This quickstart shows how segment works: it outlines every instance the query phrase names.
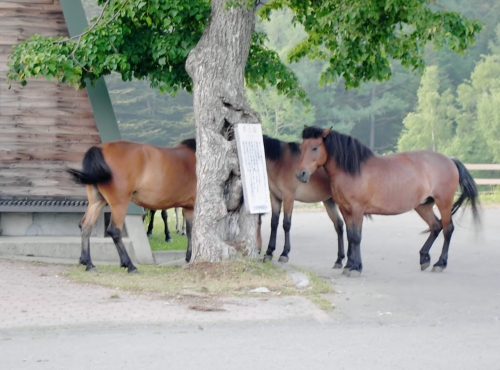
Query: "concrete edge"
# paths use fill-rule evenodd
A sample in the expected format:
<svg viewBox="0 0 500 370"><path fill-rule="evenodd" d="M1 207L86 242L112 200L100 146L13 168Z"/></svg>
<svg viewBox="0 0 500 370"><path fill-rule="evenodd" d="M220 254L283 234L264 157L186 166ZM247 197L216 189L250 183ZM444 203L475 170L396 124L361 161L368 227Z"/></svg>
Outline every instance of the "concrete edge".
<svg viewBox="0 0 500 370"><path fill-rule="evenodd" d="M305 274L301 272L289 265L288 264L275 261L271 261L274 265L281 268L285 270L290 277L297 288L302 289L308 288L310 286L310 282L308 278Z"/></svg>

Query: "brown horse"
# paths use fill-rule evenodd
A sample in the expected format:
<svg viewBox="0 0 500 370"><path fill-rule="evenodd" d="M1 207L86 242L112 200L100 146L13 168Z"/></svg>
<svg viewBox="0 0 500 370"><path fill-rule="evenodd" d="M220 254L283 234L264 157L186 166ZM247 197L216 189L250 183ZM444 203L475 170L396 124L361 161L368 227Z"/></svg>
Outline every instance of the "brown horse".
<svg viewBox="0 0 500 370"><path fill-rule="evenodd" d="M433 271L442 272L447 266L449 244L454 229L452 217L465 201L470 201L475 221L479 221L476 204L478 195L474 180L461 162L432 151L417 151L378 156L357 140L329 129L325 130L317 127L304 127L301 157L296 174L299 181L308 182L314 172L322 166L329 175L331 195L338 205L346 223L348 239L348 261L343 272L351 276L359 276L362 270L360 247L363 217L367 214L395 215L414 209L429 226L430 235L420 251L421 270L425 270L430 264L429 250L440 232L444 229L444 244L440 258L433 267ZM454 194L459 185L461 189L461 196L454 203ZM437 218L433 211L434 203L440 212L441 219Z"/></svg>
<svg viewBox="0 0 500 370"><path fill-rule="evenodd" d="M295 173L300 157L300 149L297 143L287 143L264 135L264 145L268 178L271 200L272 211L271 222L271 233L268 248L263 260L271 260L276 246L277 231L282 203L284 213L283 228L285 232L285 243L283 251L279 258L279 262L288 262L288 255L291 249L290 238L291 219L295 200L307 203L314 203L322 201L338 235L338 258L333 268L341 268L344 257L343 230L343 222L339 214L335 203L331 198L328 175L324 169L317 170L311 177L309 182L305 184L297 180ZM259 252L262 243L259 238Z"/></svg>
<svg viewBox="0 0 500 370"><path fill-rule="evenodd" d="M155 147L151 145L122 141L109 142L89 149L84 156L82 171L72 169L68 170L76 182L87 185L88 208L81 222L82 248L80 263L87 266L87 271L95 268L91 261L89 239L93 226L107 203L111 210L111 219L107 232L112 237L120 257L121 266L128 268L129 273L137 270L131 261L122 242L122 231L129 201L149 209L167 209L173 207L182 207L186 218L188 242L186 260L189 261L191 256L191 231L196 193L196 162L195 153L196 145L194 139L182 141L179 146L168 148Z"/></svg>

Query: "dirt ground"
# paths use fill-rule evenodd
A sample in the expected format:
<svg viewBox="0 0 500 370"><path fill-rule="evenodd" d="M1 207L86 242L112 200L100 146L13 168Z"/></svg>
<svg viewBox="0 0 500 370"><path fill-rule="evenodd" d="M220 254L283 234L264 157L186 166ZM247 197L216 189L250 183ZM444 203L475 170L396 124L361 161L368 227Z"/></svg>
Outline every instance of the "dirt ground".
<svg viewBox="0 0 500 370"><path fill-rule="evenodd" d="M329 367L344 369L420 369L430 367L445 369L500 369L500 269L500 230L498 226L500 208L488 208L484 210L482 231L475 231L465 216L455 218L456 229L451 242L448 268L441 274L420 270L417 254L427 235L420 234L426 225L413 213L389 217L374 217L373 221L365 221L362 244L364 270L360 278L347 278L331 268L335 260L335 232L324 212L299 212L293 215L291 264L312 270L330 282L338 292L326 296L336 307L326 314L303 297L266 297L222 299L217 310L194 309L197 301L168 300L120 292L118 298L113 298L116 289L80 285L67 280L59 274L66 267L58 265L44 265L0 259L0 356L3 369L112 369L116 368L251 369L258 367L277 369L322 369ZM433 262L437 261L443 240L439 238L431 252ZM268 239L270 216L263 218L264 240ZM283 241L281 228L279 246Z"/></svg>

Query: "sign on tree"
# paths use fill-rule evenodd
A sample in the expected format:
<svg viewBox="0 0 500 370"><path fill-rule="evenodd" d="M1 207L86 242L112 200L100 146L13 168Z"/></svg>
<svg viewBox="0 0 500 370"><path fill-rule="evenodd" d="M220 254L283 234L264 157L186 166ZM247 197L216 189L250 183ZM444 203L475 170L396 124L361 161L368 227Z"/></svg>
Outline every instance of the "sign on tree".
<svg viewBox="0 0 500 370"><path fill-rule="evenodd" d="M263 141L262 130L260 124L244 124L240 123L235 125L235 134L237 145L238 155L243 185L244 201L247 211L252 214L261 213L267 213L271 211L270 199Z"/></svg>

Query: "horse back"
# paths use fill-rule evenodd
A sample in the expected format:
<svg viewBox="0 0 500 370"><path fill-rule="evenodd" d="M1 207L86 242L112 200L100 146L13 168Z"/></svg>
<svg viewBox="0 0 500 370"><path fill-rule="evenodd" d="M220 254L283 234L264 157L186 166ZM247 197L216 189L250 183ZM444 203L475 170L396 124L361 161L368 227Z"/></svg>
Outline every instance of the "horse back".
<svg viewBox="0 0 500 370"><path fill-rule="evenodd" d="M113 175L112 186L114 191L125 194L131 194L133 202L141 206L152 209L164 209L174 207L180 207L193 208L196 195L196 160L194 151L184 145L168 148L157 147L152 145L125 141L115 141L101 145L104 157Z"/></svg>
<svg viewBox="0 0 500 370"><path fill-rule="evenodd" d="M404 152L381 156L374 156L362 163L360 175L347 174L337 170L334 174L330 174L334 198L340 203L356 203L366 209L366 213L377 214L399 214L413 209L430 197L452 197L458 184L458 170L451 159L439 153L424 150L420 151Z"/></svg>

